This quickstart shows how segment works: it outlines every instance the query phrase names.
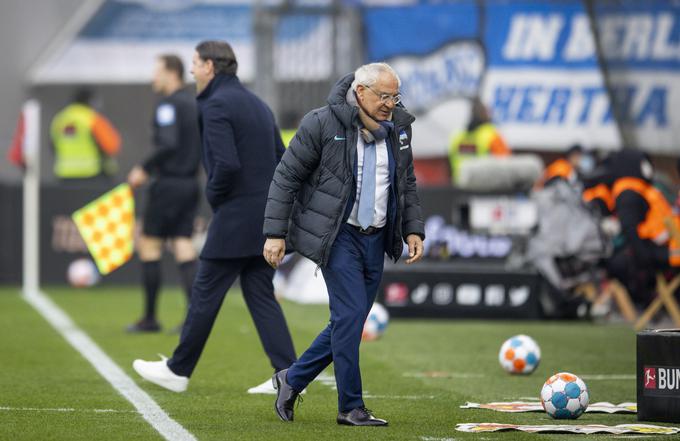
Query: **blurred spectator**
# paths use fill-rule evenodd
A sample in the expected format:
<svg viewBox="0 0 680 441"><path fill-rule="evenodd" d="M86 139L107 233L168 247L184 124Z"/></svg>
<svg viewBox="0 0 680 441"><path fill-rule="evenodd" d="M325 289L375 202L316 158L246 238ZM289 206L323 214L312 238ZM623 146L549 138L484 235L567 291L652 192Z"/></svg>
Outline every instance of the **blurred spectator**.
<svg viewBox="0 0 680 441"><path fill-rule="evenodd" d="M646 154L633 150L623 150L617 154L612 163L616 176L612 191L615 212L620 220L623 238L625 242L623 247L610 261L608 267L609 273L625 284L635 302L645 305L650 302L653 291L655 271L680 266L680 243L673 238L680 226L678 218L673 212L671 205L660 191L653 186L652 181L654 170Z"/></svg>
<svg viewBox="0 0 680 441"><path fill-rule="evenodd" d="M575 186L579 180L579 172L584 154L583 147L579 144L574 144L568 149L563 157L559 158L547 166L542 176L536 184L537 188L547 187L559 179Z"/></svg>
<svg viewBox="0 0 680 441"><path fill-rule="evenodd" d="M133 189L151 180L147 195L142 234L138 243L138 252L142 265L142 278L145 296L143 318L127 327L128 332L158 332L161 326L156 319L156 305L161 283L161 259L164 242L170 241L181 281L188 303L197 265L197 254L191 239L195 217L200 199L200 190L197 175L200 164L201 150L195 95L184 87L184 65L177 55L167 54L158 57L152 80L152 90L161 96L154 113L153 128L153 151L142 163L135 166L128 175L128 182ZM174 331L182 330L180 325Z"/></svg>
<svg viewBox="0 0 680 441"><path fill-rule="evenodd" d="M594 211L599 215L604 218L612 215L614 208L614 202L611 191L612 186L614 182L614 172L611 165L612 155L601 157L594 170L590 173L586 173L582 176L583 188L583 201Z"/></svg>
<svg viewBox="0 0 680 441"><path fill-rule="evenodd" d="M508 156L510 151L506 143L496 128L491 121L490 113L488 109L479 98L474 98L472 102L471 116L466 131L458 134L454 137L450 147L449 156L452 180L452 183L457 183L461 165L466 159L484 157L489 155L500 156Z"/></svg>
<svg viewBox="0 0 680 441"><path fill-rule="evenodd" d="M74 179L91 178L103 175L110 176L117 172L117 163L115 159L120 150L121 139L118 132L108 120L91 107L92 93L89 89L79 89L75 95L72 103L56 114L51 123L51 138L55 153L54 174L61 179Z"/></svg>

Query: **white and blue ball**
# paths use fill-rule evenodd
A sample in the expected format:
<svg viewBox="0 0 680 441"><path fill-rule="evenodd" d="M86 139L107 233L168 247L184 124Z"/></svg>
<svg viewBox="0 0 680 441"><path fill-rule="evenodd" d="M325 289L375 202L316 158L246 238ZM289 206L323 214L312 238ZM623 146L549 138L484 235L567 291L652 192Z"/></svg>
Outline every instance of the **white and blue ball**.
<svg viewBox="0 0 680 441"><path fill-rule="evenodd" d="M575 419L582 415L588 407L589 401L589 394L586 384L577 376L567 372L562 372L551 376L545 383L541 391L541 402L544 409L550 416L556 419Z"/></svg>
<svg viewBox="0 0 680 441"><path fill-rule="evenodd" d="M362 340L367 341L377 340L381 337L387 327L389 320L389 313L380 303L374 303L365 322L362 334Z"/></svg>
<svg viewBox="0 0 680 441"><path fill-rule="evenodd" d="M503 343L499 352L499 361L504 370L513 374L530 374L538 367L541 357L541 353L540 348L534 339L526 335L519 334L508 339Z"/></svg>

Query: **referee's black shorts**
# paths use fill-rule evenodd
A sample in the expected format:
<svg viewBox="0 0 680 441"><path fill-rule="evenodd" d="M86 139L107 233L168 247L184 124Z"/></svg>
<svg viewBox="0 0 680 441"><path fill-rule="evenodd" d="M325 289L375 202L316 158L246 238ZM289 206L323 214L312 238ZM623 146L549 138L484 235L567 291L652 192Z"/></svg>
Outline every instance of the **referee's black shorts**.
<svg viewBox="0 0 680 441"><path fill-rule="evenodd" d="M198 180L194 178L174 178L162 177L152 183L148 192L143 224L143 233L147 236L164 238L185 237L192 237L194 222L199 203L200 193Z"/></svg>

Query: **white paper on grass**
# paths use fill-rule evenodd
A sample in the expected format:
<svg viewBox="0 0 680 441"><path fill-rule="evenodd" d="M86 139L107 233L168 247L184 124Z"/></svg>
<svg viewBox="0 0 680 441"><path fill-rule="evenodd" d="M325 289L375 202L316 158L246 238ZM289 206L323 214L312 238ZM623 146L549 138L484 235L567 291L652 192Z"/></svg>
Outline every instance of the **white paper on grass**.
<svg viewBox="0 0 680 441"><path fill-rule="evenodd" d="M486 409L501 412L511 413L532 412L543 412L544 410L540 402L515 401L511 402L494 402L482 404L478 403L469 402L459 407L465 409ZM637 404L633 402L625 402L617 404L606 402L597 402L589 405L585 412L594 413L607 413L611 414L616 413L637 413Z"/></svg>
<svg viewBox="0 0 680 441"><path fill-rule="evenodd" d="M523 425L491 423L464 423L455 425L457 431L475 433L505 431L519 431L533 433L545 432L556 433L565 433L588 434L600 433L617 434L651 434L668 435L680 433L680 428L642 424L625 424L613 426L601 425L591 424L593 425Z"/></svg>

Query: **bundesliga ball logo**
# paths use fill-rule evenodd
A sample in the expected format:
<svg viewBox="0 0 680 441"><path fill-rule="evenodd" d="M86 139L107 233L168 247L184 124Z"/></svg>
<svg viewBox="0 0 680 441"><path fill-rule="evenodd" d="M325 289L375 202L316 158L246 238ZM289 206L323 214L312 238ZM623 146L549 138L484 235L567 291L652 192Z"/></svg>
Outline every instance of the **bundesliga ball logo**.
<svg viewBox="0 0 680 441"><path fill-rule="evenodd" d="M517 374L530 374L536 369L540 361L541 355L540 349L538 345L531 337L524 335L516 335L505 341L501 347L499 354L499 361L504 370L510 373Z"/></svg>
<svg viewBox="0 0 680 441"><path fill-rule="evenodd" d="M556 419L576 419L587 409L589 402L589 395L588 390L585 384L580 378L575 375L566 372L556 374L550 377L545 383L541 391L541 403L545 411L552 417Z"/></svg>

